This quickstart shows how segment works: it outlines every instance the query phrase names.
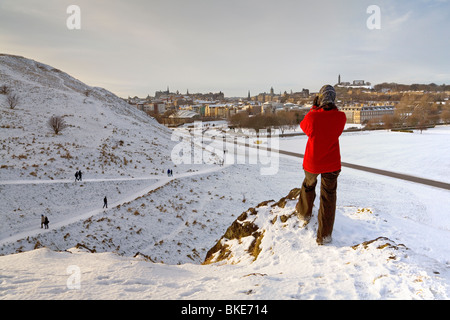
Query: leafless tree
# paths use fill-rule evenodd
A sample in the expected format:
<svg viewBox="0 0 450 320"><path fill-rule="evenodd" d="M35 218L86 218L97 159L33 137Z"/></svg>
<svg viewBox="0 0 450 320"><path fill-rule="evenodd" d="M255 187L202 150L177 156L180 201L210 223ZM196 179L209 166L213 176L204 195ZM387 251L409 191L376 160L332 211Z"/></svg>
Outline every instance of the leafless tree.
<svg viewBox="0 0 450 320"><path fill-rule="evenodd" d="M13 109L18 105L19 101L19 97L15 94L8 94L7 99L8 104L10 107L10 109Z"/></svg>
<svg viewBox="0 0 450 320"><path fill-rule="evenodd" d="M383 125L385 129L390 129L394 128L395 124L394 115L386 114L381 117L381 118Z"/></svg>
<svg viewBox="0 0 450 320"><path fill-rule="evenodd" d="M450 123L450 108L448 109L444 109L441 114L441 120L445 123Z"/></svg>
<svg viewBox="0 0 450 320"><path fill-rule="evenodd" d="M7 85L3 85L1 86L0 87L0 94L8 94L10 91L9 87Z"/></svg>
<svg viewBox="0 0 450 320"><path fill-rule="evenodd" d="M428 125L430 125L430 121L427 106L423 104L419 104L414 108L413 115L417 118L418 124L417 122L417 127L420 131L421 134L423 130L426 130Z"/></svg>
<svg viewBox="0 0 450 320"><path fill-rule="evenodd" d="M55 134L58 134L63 130L68 127L68 126L65 121L61 116L53 116L49 119L48 124L48 126L53 130Z"/></svg>

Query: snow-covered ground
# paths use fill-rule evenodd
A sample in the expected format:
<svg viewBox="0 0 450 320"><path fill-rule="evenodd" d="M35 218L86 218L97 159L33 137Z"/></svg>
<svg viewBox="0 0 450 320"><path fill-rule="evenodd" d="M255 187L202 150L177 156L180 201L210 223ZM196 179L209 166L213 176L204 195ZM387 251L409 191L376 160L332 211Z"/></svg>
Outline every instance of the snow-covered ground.
<svg viewBox="0 0 450 320"><path fill-rule="evenodd" d="M86 97L84 84L32 61L0 55L0 81L15 85L24 102L14 110L7 109L1 94L0 145L0 195L0 299L290 299L448 299L450 294L450 202L449 191L360 171L344 168L338 180L337 212L332 244L318 247L315 242L316 214L308 227L301 228L294 216L284 221L280 217L292 214L296 200L289 200L283 208L270 206L273 202L257 207L257 215L249 217L263 233L259 254L255 260L245 249L251 237L234 241L229 259L211 264L202 264L207 253L224 234L228 227L246 210L268 200L277 201L302 183L301 159L279 154L277 174L261 175L261 168L268 167L259 161L248 161L238 164L173 164L170 153L178 143L171 140L172 133L102 89L89 88L97 94ZM344 133L341 139L342 161L349 162L448 182L450 127L440 127L419 133L402 133L385 131ZM71 126L58 137L44 129L43 122L60 108ZM280 149L303 153L307 137L299 136L279 140ZM40 228L40 214L49 216L51 227L47 230ZM73 174L80 167L84 173L83 181L74 182ZM108 195L109 209L102 209L104 195ZM169 178L165 172L171 166L175 174ZM60 157L68 151L72 157ZM241 146L239 152L250 152Z"/></svg>

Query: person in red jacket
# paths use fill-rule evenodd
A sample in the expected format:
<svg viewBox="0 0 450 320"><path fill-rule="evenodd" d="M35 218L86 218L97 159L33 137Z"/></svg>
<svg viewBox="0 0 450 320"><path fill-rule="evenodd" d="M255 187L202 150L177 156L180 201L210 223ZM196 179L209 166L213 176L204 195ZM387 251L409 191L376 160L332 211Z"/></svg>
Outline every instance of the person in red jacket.
<svg viewBox="0 0 450 320"><path fill-rule="evenodd" d="M325 85L320 90L318 95L314 101L314 105L301 122L300 126L303 131L308 137L303 162L303 167L305 175L296 209L299 219L304 221L305 226L311 218L314 201L316 196L315 189L317 182L317 177L321 174L321 181L320 204L318 215L318 226L316 242L320 245L330 242L334 223L336 207L336 201L337 179L341 170L341 160L339 142L339 137L342 133L346 122L346 117L345 113L338 110L335 104L336 93L333 87L329 85Z"/></svg>

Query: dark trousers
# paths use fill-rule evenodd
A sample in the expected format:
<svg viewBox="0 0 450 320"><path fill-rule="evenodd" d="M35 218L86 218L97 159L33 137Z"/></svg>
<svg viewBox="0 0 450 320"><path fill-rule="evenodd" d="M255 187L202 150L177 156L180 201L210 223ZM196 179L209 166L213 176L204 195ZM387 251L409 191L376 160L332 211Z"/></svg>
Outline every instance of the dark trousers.
<svg viewBox="0 0 450 320"><path fill-rule="evenodd" d="M336 204L337 179L341 170L333 172L321 174L320 201L320 205L318 215L318 219L317 242L320 243L326 238L331 238L335 218ZM316 195L315 188L317 184L317 178L319 174L315 174L305 171L305 178L303 182L298 202L296 206L297 212L300 218L304 219L308 223L312 215L313 206Z"/></svg>

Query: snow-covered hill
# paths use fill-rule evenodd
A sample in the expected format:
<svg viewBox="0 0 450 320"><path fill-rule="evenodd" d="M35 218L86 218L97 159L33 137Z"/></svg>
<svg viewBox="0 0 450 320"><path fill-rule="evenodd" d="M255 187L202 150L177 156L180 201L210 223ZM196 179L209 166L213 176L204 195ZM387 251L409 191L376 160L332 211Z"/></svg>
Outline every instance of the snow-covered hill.
<svg viewBox="0 0 450 320"><path fill-rule="evenodd" d="M261 164L257 161L240 164L176 165L171 161L171 151L177 142L171 140L171 132L104 89L90 87L51 67L20 57L0 55L0 86L5 83L20 96L21 102L14 110L8 109L5 96L0 94L0 161L0 220L0 299L350 299L448 299L450 295L450 202L449 191L345 168L339 177L336 219L332 244L318 247L315 241L317 208L309 225L302 228L293 214L297 192L303 178L301 159L280 155L278 172L273 175L261 175ZM409 174L422 173L429 160L448 166L448 154L440 152L448 148L449 126L427 131L426 135L393 132L373 133L344 133L341 138L344 161L370 165L375 161L385 168L369 149L376 144L378 152L388 157L388 150L395 150L395 170ZM46 122L52 114L64 116L70 127L57 136L46 128ZM280 148L303 153L306 137L282 139ZM50 217L49 230L40 228L41 213ZM74 182L74 173L78 168L84 172L83 181ZM104 195L109 199L108 209L102 209ZM164 171L172 167L175 175L169 178ZM435 180L441 171L432 169ZM444 148L429 148L430 142ZM244 153L248 151L242 145L238 151Z"/></svg>
<svg viewBox="0 0 450 320"><path fill-rule="evenodd" d="M0 172L0 179L49 179L74 178L75 171L79 169L89 178L104 177L129 177L160 174L170 163L170 150L174 143L170 141L170 131L142 112L129 106L126 102L104 89L86 85L63 72L44 64L21 57L2 54L0 58L0 86L7 86L11 94L19 96L19 103L14 110L9 109L6 94L0 94L1 117L0 122L2 141L0 155L3 160ZM63 117L69 127L57 136L46 124L52 115Z"/></svg>
<svg viewBox="0 0 450 320"><path fill-rule="evenodd" d="M170 154L178 141L172 141L172 132L149 117L106 90L89 86L54 68L23 57L0 55L0 86L6 85L21 101L15 109L9 109L5 95L0 94L0 131L2 139L0 149L0 195L2 224L0 224L0 255L30 250L42 246L55 250L64 250L80 244L98 252L111 251L132 257L138 252L149 256L154 261L176 264L188 262L202 263L206 253L239 211L262 200L269 191L277 197L285 191L278 190L274 179L290 176L288 172L268 179L274 181L268 189L259 188L268 178L259 176L259 167L240 165L233 166L174 164ZM70 127L56 136L45 124L52 115L62 115ZM40 229L40 215L49 216L50 230ZM75 182L74 174L78 169L84 173L82 181ZM109 210L102 210L104 196L108 198ZM249 186L245 189L229 187L233 184ZM168 178L166 171L173 168L174 176Z"/></svg>

